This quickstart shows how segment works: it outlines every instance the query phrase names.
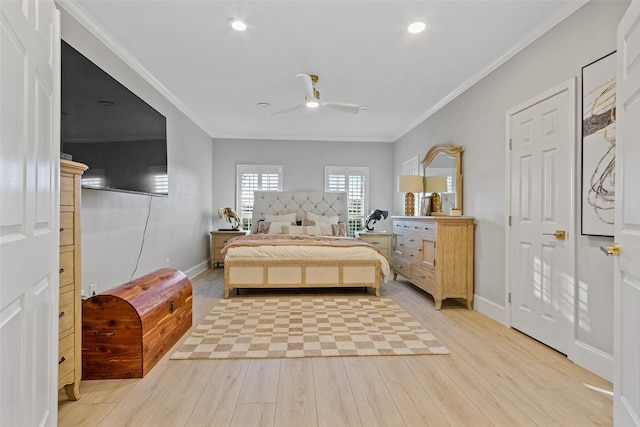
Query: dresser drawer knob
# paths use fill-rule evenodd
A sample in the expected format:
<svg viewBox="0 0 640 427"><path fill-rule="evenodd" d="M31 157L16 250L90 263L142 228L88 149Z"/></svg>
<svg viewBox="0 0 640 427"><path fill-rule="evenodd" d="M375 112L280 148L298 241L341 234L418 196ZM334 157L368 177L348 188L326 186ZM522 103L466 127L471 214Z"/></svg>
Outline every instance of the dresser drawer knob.
<svg viewBox="0 0 640 427"><path fill-rule="evenodd" d="M64 356L59 360L58 364L59 362L59 365L63 363L66 360Z"/></svg>
<svg viewBox="0 0 640 427"><path fill-rule="evenodd" d="M63 311L59 313L59 318L61 318L65 316L65 312Z"/></svg>
<svg viewBox="0 0 640 427"><path fill-rule="evenodd" d="M64 231L64 227L60 227L59 231L62 232Z"/></svg>
<svg viewBox="0 0 640 427"><path fill-rule="evenodd" d="M102 332L94 331L94 336L100 336L98 337L109 336L114 336L116 335L116 331L104 332Z"/></svg>
<svg viewBox="0 0 640 427"><path fill-rule="evenodd" d="M59 271L60 274L64 273L65 269L64 271L64 268L60 268Z"/></svg>

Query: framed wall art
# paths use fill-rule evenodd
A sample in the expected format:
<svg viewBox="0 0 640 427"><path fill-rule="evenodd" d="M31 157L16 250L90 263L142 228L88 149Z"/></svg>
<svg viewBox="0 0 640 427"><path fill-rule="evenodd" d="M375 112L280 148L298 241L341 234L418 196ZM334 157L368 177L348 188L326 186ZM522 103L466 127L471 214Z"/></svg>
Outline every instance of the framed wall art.
<svg viewBox="0 0 640 427"><path fill-rule="evenodd" d="M615 176L616 114L616 51L582 68L582 210L581 231L583 235L614 236Z"/></svg>

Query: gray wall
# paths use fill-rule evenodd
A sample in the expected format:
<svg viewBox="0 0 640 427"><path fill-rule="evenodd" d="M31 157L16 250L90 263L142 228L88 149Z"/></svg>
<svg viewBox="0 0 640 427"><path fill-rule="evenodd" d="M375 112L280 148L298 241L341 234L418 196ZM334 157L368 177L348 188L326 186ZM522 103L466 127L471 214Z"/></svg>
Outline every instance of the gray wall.
<svg viewBox="0 0 640 427"><path fill-rule="evenodd" d="M220 139L214 139L213 162L213 211L226 206L235 207L236 164L254 164L283 165L284 191L324 191L324 169L325 165L338 166L370 166L370 199L369 210L377 208L391 211L393 186L393 143L349 142L329 142ZM389 219L376 223L376 231L386 230L391 231ZM214 228L229 226L224 220L219 219L216 214L214 221Z"/></svg>
<svg viewBox="0 0 640 427"><path fill-rule="evenodd" d="M168 198L82 189L82 271L83 289L88 292L90 285L95 283L99 292L127 282L134 272L143 237L147 214L150 213L142 252L134 278L166 266L179 269L192 276L206 267L209 254L209 241L207 231L211 227L212 185L211 167L212 151L212 139L177 109L127 65L116 56L66 12L61 10L61 28L62 38L161 113L167 117L169 193Z"/></svg>
<svg viewBox="0 0 640 427"><path fill-rule="evenodd" d="M423 156L432 145L444 143L463 146L464 214L476 217L475 278L476 307L500 321L504 321L505 299L505 227L506 203L505 161L506 157L505 111L572 77L580 77L582 67L615 50L617 25L629 2L618 1L592 1L536 41L428 119L398 140L394 148L394 167L396 176L401 173L403 161L420 152ZM600 254L599 245L612 243L612 239L580 236L580 170L576 174L576 229L573 236L578 236L576 257L578 298L575 335L581 346L592 352L595 361L585 363L607 364L609 360L599 360L598 352L612 356L613 260ZM403 206L401 197L397 194L394 198L394 213L400 214ZM596 373L611 378L606 368L590 366ZM579 139L577 144L576 163L579 170L580 163ZM580 106L576 112L579 118Z"/></svg>

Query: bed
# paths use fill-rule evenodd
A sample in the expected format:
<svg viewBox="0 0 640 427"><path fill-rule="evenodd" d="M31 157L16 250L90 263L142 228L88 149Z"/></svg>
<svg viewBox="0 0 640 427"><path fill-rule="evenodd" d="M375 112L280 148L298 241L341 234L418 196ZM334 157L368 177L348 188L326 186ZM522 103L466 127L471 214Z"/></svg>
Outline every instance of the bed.
<svg viewBox="0 0 640 427"><path fill-rule="evenodd" d="M311 288L358 287L371 288L379 297L381 283L387 279L389 272L389 265L385 256L375 247L358 239L333 234L343 234L347 221L347 193L323 192L258 192L254 192L254 202L251 234L231 239L222 251L224 258L224 298L229 298L232 289L257 288Z"/></svg>

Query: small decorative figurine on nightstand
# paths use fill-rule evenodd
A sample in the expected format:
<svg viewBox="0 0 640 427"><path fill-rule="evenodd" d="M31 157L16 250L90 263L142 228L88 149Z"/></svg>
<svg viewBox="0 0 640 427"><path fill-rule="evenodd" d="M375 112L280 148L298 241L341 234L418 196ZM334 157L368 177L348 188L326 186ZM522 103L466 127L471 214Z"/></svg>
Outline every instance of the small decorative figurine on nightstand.
<svg viewBox="0 0 640 427"><path fill-rule="evenodd" d="M388 211L384 211L377 209L375 209L368 215L365 221L365 225L362 231L373 231L374 229L373 227L378 220L385 219L388 217Z"/></svg>
<svg viewBox="0 0 640 427"><path fill-rule="evenodd" d="M230 223L232 227L229 231L238 231L240 224L240 219L235 211L230 207L226 207L218 209L218 214L220 218L225 217L226 221Z"/></svg>

